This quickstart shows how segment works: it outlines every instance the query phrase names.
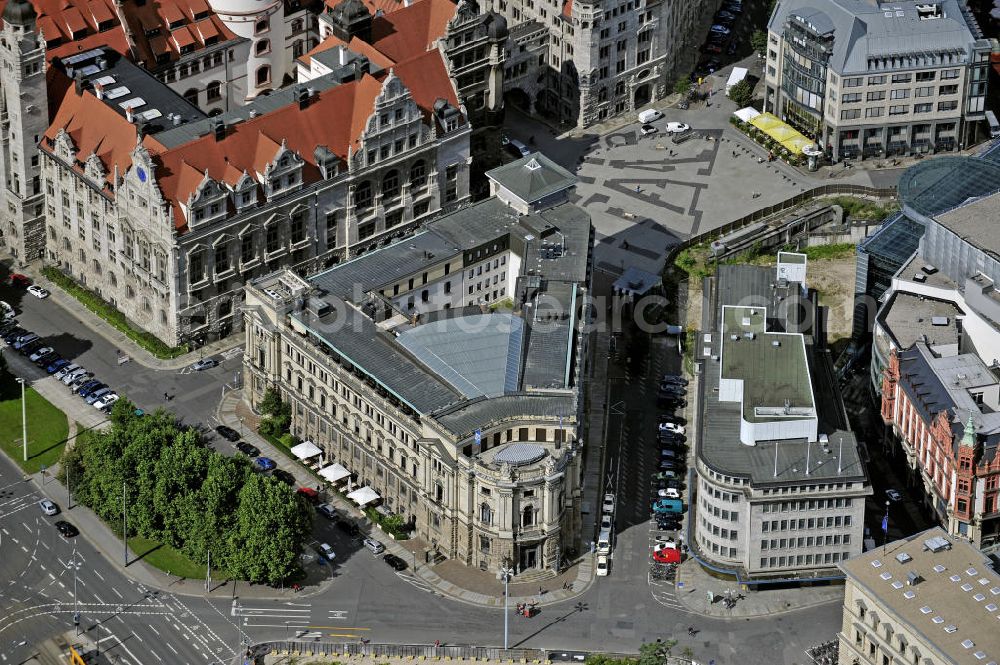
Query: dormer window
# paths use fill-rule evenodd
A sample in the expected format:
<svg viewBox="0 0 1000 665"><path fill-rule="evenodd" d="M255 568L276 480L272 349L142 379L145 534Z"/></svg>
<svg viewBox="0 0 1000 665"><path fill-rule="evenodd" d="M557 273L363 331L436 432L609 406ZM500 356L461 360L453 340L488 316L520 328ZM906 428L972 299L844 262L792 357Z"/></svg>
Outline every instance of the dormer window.
<svg viewBox="0 0 1000 665"><path fill-rule="evenodd" d="M195 222L204 220L205 216L205 212L204 208L199 208L194 211L194 218Z"/></svg>
<svg viewBox="0 0 1000 665"><path fill-rule="evenodd" d="M250 190L240 194L240 205L245 206L249 205L255 202L256 199L254 191Z"/></svg>

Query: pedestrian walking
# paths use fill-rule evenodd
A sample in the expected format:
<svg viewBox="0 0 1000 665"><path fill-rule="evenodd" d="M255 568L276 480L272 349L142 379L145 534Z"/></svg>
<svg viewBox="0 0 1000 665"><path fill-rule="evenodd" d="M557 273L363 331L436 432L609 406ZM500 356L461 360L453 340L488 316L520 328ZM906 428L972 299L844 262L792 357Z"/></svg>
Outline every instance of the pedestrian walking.
<svg viewBox="0 0 1000 665"><path fill-rule="evenodd" d="M440 646L440 641L441 640L437 639L435 641L435 648L439 648Z"/></svg>
<svg viewBox="0 0 1000 665"><path fill-rule="evenodd" d="M540 584L538 593L540 597L544 592L543 588Z"/></svg>

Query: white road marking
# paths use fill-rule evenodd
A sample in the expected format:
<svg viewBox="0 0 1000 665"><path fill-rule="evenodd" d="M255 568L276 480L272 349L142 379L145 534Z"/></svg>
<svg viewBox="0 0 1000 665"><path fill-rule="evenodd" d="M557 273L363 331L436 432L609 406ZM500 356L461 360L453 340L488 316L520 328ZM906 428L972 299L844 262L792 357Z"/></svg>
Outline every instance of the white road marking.
<svg viewBox="0 0 1000 665"><path fill-rule="evenodd" d="M179 655L179 652L168 642L164 643L175 655Z"/></svg>
<svg viewBox="0 0 1000 665"><path fill-rule="evenodd" d="M103 582L105 581L103 577L100 573L95 570L94 569L94 574Z"/></svg>
<svg viewBox="0 0 1000 665"><path fill-rule="evenodd" d="M114 587L111 587L111 589L119 598L124 599L123 595Z"/></svg>
<svg viewBox="0 0 1000 665"><path fill-rule="evenodd" d="M149 648L149 653L150 653L160 661L163 662L163 660L154 650L150 649Z"/></svg>
<svg viewBox="0 0 1000 665"><path fill-rule="evenodd" d="M103 600L95 593L94 596L96 600L100 603L105 604Z"/></svg>
<svg viewBox="0 0 1000 665"><path fill-rule="evenodd" d="M148 627L158 636L160 635L158 631L151 625Z"/></svg>

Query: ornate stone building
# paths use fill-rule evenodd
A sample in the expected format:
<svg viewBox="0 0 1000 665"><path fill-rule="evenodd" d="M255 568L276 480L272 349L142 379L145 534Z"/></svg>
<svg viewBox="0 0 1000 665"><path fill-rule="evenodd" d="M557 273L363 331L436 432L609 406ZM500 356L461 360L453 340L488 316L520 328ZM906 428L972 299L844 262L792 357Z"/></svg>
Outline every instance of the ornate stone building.
<svg viewBox="0 0 1000 665"><path fill-rule="evenodd" d="M275 387L292 406L292 433L319 446L324 465L347 470L351 484L368 488L366 501L378 496L384 511L400 515L437 554L493 571L509 556L519 570L557 571L564 554L580 548L581 473L580 390L586 343L574 316L589 290L592 235L588 215L571 204L561 203L536 214L519 215L499 199L488 199L435 220L414 236L305 279L285 270L249 282L245 310L245 384L251 405L256 406L267 388ZM573 179L543 158L533 156L507 166L498 176L517 190L523 182L516 168L570 188ZM505 301L512 310L494 308Z"/></svg>

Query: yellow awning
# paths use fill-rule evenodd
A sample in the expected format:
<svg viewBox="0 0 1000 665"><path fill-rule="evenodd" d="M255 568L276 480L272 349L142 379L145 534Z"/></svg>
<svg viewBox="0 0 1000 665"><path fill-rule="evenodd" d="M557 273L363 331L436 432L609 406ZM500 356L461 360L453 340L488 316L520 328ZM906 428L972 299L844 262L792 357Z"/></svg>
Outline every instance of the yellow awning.
<svg viewBox="0 0 1000 665"><path fill-rule="evenodd" d="M763 113L751 119L750 124L756 127L794 154L801 154L805 147L810 145L814 142L770 113Z"/></svg>

